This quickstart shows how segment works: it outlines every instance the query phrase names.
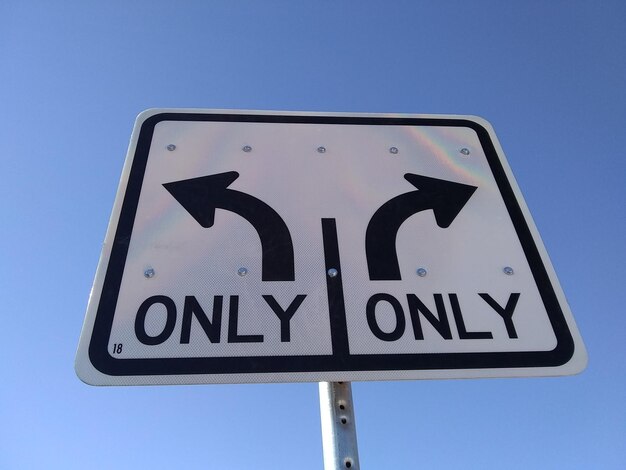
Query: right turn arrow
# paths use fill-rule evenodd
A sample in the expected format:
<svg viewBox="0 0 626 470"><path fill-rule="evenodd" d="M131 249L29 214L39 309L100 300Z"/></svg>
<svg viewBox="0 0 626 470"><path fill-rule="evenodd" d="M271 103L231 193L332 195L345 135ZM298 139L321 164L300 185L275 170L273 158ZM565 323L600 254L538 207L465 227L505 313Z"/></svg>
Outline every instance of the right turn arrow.
<svg viewBox="0 0 626 470"><path fill-rule="evenodd" d="M433 209L437 224L443 228L447 228L456 217L477 188L469 185L408 173L403 177L418 189L395 197L382 205L371 218L366 231L366 253L370 280L400 280L401 276L396 249L396 239L399 228L409 217L421 211Z"/></svg>

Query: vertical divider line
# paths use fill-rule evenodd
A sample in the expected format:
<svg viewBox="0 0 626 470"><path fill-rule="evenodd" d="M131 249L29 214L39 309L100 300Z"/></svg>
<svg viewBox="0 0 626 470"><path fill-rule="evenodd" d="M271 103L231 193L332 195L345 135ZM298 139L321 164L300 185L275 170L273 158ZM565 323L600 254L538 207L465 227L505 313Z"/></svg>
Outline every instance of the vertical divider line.
<svg viewBox="0 0 626 470"><path fill-rule="evenodd" d="M331 338L333 355L338 361L337 365L342 366L347 364L349 357L349 346L344 298L343 291L342 278L336 222L335 218L322 218L322 231L326 272L326 279L328 299L331 333ZM336 270L335 276L330 275L332 269Z"/></svg>

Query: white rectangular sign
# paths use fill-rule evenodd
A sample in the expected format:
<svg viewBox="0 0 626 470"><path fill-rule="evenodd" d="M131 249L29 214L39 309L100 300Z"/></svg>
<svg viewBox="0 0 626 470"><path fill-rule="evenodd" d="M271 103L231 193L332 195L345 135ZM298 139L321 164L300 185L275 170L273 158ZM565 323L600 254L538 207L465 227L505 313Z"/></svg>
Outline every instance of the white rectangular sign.
<svg viewBox="0 0 626 470"><path fill-rule="evenodd" d="M90 299L76 362L77 375L87 383L111 385L299 381L335 381L559 375L579 372L586 366L586 352L554 271L490 125L480 118L463 116L363 115L194 110L149 110L138 116Z"/></svg>

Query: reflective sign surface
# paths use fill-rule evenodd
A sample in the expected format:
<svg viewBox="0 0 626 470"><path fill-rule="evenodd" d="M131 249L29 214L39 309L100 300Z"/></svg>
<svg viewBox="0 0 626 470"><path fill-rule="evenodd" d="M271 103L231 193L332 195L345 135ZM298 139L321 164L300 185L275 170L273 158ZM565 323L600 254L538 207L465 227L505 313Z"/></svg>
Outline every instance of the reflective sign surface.
<svg viewBox="0 0 626 470"><path fill-rule="evenodd" d="M147 111L138 118L87 313L76 364L80 379L93 384L131 384L367 380L575 374L585 366L587 356L553 270L490 126L479 118L456 116L356 115L168 110Z"/></svg>

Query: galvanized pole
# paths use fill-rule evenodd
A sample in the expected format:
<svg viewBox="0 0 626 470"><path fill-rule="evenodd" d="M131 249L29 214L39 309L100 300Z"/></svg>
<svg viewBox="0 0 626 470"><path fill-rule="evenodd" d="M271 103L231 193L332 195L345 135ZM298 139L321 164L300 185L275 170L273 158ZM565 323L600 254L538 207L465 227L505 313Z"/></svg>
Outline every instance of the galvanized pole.
<svg viewBox="0 0 626 470"><path fill-rule="evenodd" d="M351 469L356 470L360 468L358 456L354 410L350 382L320 382L319 387L324 463L324 470L340 470Z"/></svg>

